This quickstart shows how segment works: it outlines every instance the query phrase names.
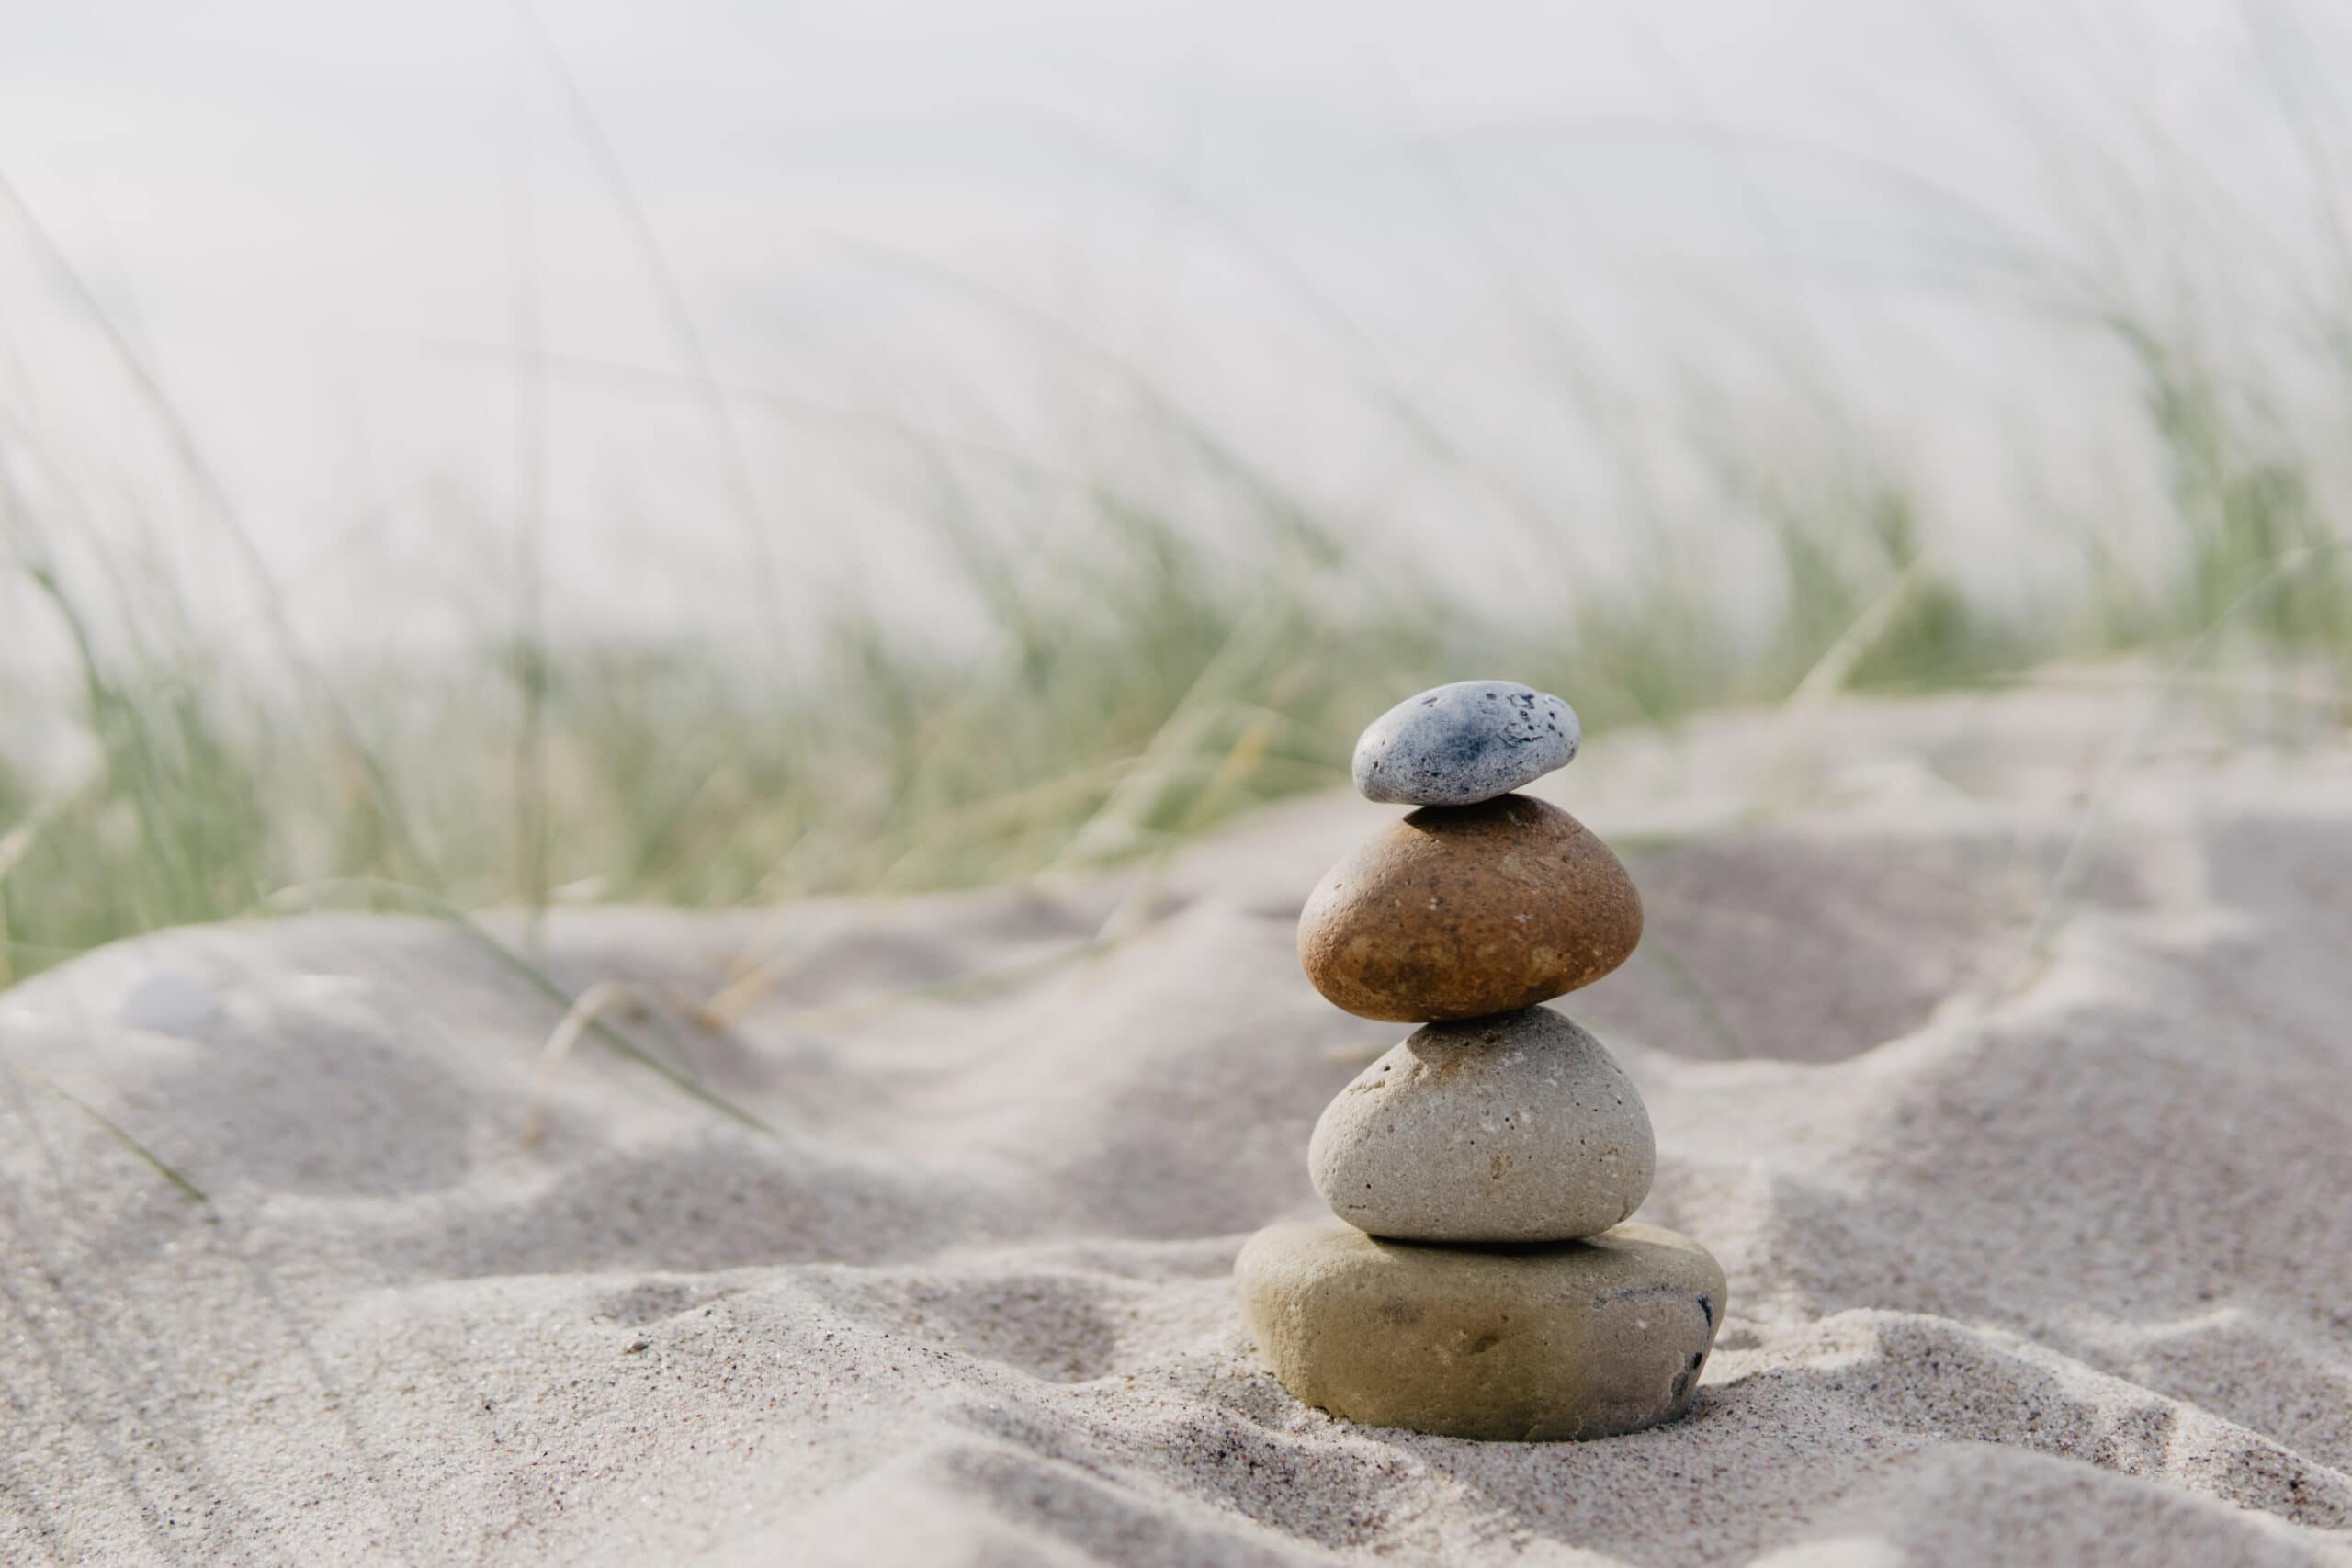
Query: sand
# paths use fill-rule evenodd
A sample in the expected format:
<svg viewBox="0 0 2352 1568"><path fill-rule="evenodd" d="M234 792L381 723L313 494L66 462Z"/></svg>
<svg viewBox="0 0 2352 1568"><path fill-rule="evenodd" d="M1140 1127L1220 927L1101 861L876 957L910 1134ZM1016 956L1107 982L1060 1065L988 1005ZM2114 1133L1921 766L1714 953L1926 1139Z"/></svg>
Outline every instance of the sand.
<svg viewBox="0 0 2352 1568"><path fill-rule="evenodd" d="M649 998L628 1030L774 1125L745 1129L590 1042L560 1072L539 1145L524 1139L536 1061L558 1012L459 932L429 920L346 914L164 933L92 954L0 996L0 1561L952 1563L1440 1562L1561 1563L2352 1562L2352 749L2227 743L2212 720L2143 723L2150 694L2128 684L1716 718L1672 737L1605 736L1542 788L1612 840L1648 896L1650 936L1628 967L1564 1004L1626 1063L1653 1111L1660 1171L1641 1218L1702 1237L1729 1272L1733 1308L1691 1416L1669 1428L1585 1445L1476 1444L1349 1426L1293 1403L1254 1360L1227 1276L1254 1226L1316 1211L1304 1151L1324 1101L1402 1030L1338 1014L1298 975L1292 922L1324 864L1395 813L1341 795L1270 809L1166 865L1057 887L724 917L583 909L547 929L547 961L568 987L617 977ZM691 1021L747 953L774 958L775 986L729 1029ZM193 1201L49 1086L108 1116L204 1190Z"/></svg>

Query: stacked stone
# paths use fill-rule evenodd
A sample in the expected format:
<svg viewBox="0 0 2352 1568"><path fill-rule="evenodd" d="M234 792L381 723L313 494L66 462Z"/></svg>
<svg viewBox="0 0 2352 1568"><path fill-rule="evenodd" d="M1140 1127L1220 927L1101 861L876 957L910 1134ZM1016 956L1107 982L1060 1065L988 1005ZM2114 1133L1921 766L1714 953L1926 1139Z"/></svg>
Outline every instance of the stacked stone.
<svg viewBox="0 0 2352 1568"><path fill-rule="evenodd" d="M1310 1173L1334 1217L1275 1224L1250 1239L1237 1263L1238 1287L1258 1346L1283 1384L1301 1401L1364 1423L1475 1438L1589 1438L1670 1421L1687 1408L1724 1310L1725 1279L1705 1249L1669 1230L1627 1223L1651 1187L1655 1147L1646 1111L1632 1082L1594 1036L1542 1003L1597 980L1630 957L1643 929L1639 895L1617 857L1566 811L1513 791L1575 758L1580 727L1565 701L1510 682L1444 685L1402 703L1366 729L1353 757L1356 786L1370 799L1419 807L1336 864L1308 899L1298 931L1302 966L1329 1000L1367 1019L1424 1024L1347 1086L1320 1117L1309 1146Z"/></svg>

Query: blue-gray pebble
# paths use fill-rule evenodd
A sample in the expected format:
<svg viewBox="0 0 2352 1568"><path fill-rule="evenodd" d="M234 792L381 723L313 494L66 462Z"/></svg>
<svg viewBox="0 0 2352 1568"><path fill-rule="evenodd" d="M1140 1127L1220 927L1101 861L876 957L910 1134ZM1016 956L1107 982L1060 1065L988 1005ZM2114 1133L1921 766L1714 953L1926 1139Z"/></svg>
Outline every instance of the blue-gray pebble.
<svg viewBox="0 0 2352 1568"><path fill-rule="evenodd" d="M1374 802L1464 807L1507 794L1573 761L1580 740L1579 720L1563 699L1510 681L1476 681L1443 685L1411 697L1375 719L1363 732L1353 753L1352 778L1359 791Z"/></svg>

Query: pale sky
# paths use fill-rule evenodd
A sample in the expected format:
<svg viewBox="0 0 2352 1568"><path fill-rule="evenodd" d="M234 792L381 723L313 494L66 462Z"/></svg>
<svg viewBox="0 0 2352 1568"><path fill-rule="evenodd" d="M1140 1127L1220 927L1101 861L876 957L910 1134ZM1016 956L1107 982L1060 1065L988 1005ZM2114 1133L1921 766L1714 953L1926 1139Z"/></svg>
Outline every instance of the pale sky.
<svg viewBox="0 0 2352 1568"><path fill-rule="evenodd" d="M2282 91L2339 133L2346 27L2324 5L2172 4L560 4L537 14L587 109L583 119L518 10L492 6L19 0L0 29L0 170L180 410L244 523L328 636L399 603L405 626L478 625L536 494L560 614L590 626L690 626L745 577L744 513L757 515L798 601L926 603L939 554L911 525L905 451L869 434L876 418L1068 464L1117 459L1124 388L1111 355L1366 533L1406 542L1489 526L1525 570L1608 554L1616 520L1588 482L1602 436L1564 416L1530 345L1550 342L1622 423L1646 429L1695 374L1759 440L1805 422L1786 378L1817 378L1918 455L1968 537L2006 549L2019 470L2062 490L2134 481L2087 470L2066 421L2115 394L2098 345L2071 343L2019 299L1984 296L1983 257L2006 246L2079 260L2109 236L2254 218L2300 265L2325 245ZM82 302L13 210L0 205L0 438L18 491L58 528L161 530L164 570L224 573L221 550ZM1500 527L1481 488L1430 471L1398 446L1392 391L1428 405L1512 493L1560 501L1556 539ZM2206 260L2228 288L2267 288L2226 246ZM695 389L696 346L725 388L725 429ZM533 339L553 358L544 384L516 373Z"/></svg>

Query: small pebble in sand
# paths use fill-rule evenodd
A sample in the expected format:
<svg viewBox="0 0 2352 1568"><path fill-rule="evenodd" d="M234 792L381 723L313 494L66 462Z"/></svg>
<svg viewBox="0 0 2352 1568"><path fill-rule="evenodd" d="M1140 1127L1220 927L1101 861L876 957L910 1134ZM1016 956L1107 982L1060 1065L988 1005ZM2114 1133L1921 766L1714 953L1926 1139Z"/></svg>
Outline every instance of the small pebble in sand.
<svg viewBox="0 0 2352 1568"><path fill-rule="evenodd" d="M1338 1217L1380 1237L1449 1242L1559 1241L1596 1235L1629 1218L1647 1194L1656 1168L1652 1127L1639 1094L1623 1069L1593 1036L1557 1012L1536 1008L1497 1017L1425 1026L1370 1066L1330 1103L1315 1127L1308 1156L1315 1185Z"/></svg>
<svg viewBox="0 0 2352 1568"><path fill-rule="evenodd" d="M1566 811L1532 797L1511 795L1467 807L1422 807L1376 834L1333 866L1311 895L1301 916L1297 945L1306 974L1328 999L1350 1012L1382 1021L1419 1022L1468 1018L1526 1008L1589 984L1623 963L1640 940L1641 899L1624 868L1605 844Z"/></svg>
<svg viewBox="0 0 2352 1568"><path fill-rule="evenodd" d="M1377 1239L1333 1217L1271 1225L1247 1243L1236 1265L1238 1293L1260 1349L1283 1383L1301 1401L1357 1422L1469 1438L1523 1440L1601 1438L1671 1420L1687 1409L1724 1315L1727 1286L1717 1262L1690 1239L1658 1227L1630 1224L1587 1240L1511 1248L1440 1247Z"/></svg>
<svg viewBox="0 0 2352 1568"><path fill-rule="evenodd" d="M1580 726L1572 709L1560 698L1510 681L1478 681L1443 685L1411 697L1375 719L1363 732L1353 752L1352 777L1357 788L1370 800L1397 804L1467 806L1502 795L1572 761L1579 746Z"/></svg>

